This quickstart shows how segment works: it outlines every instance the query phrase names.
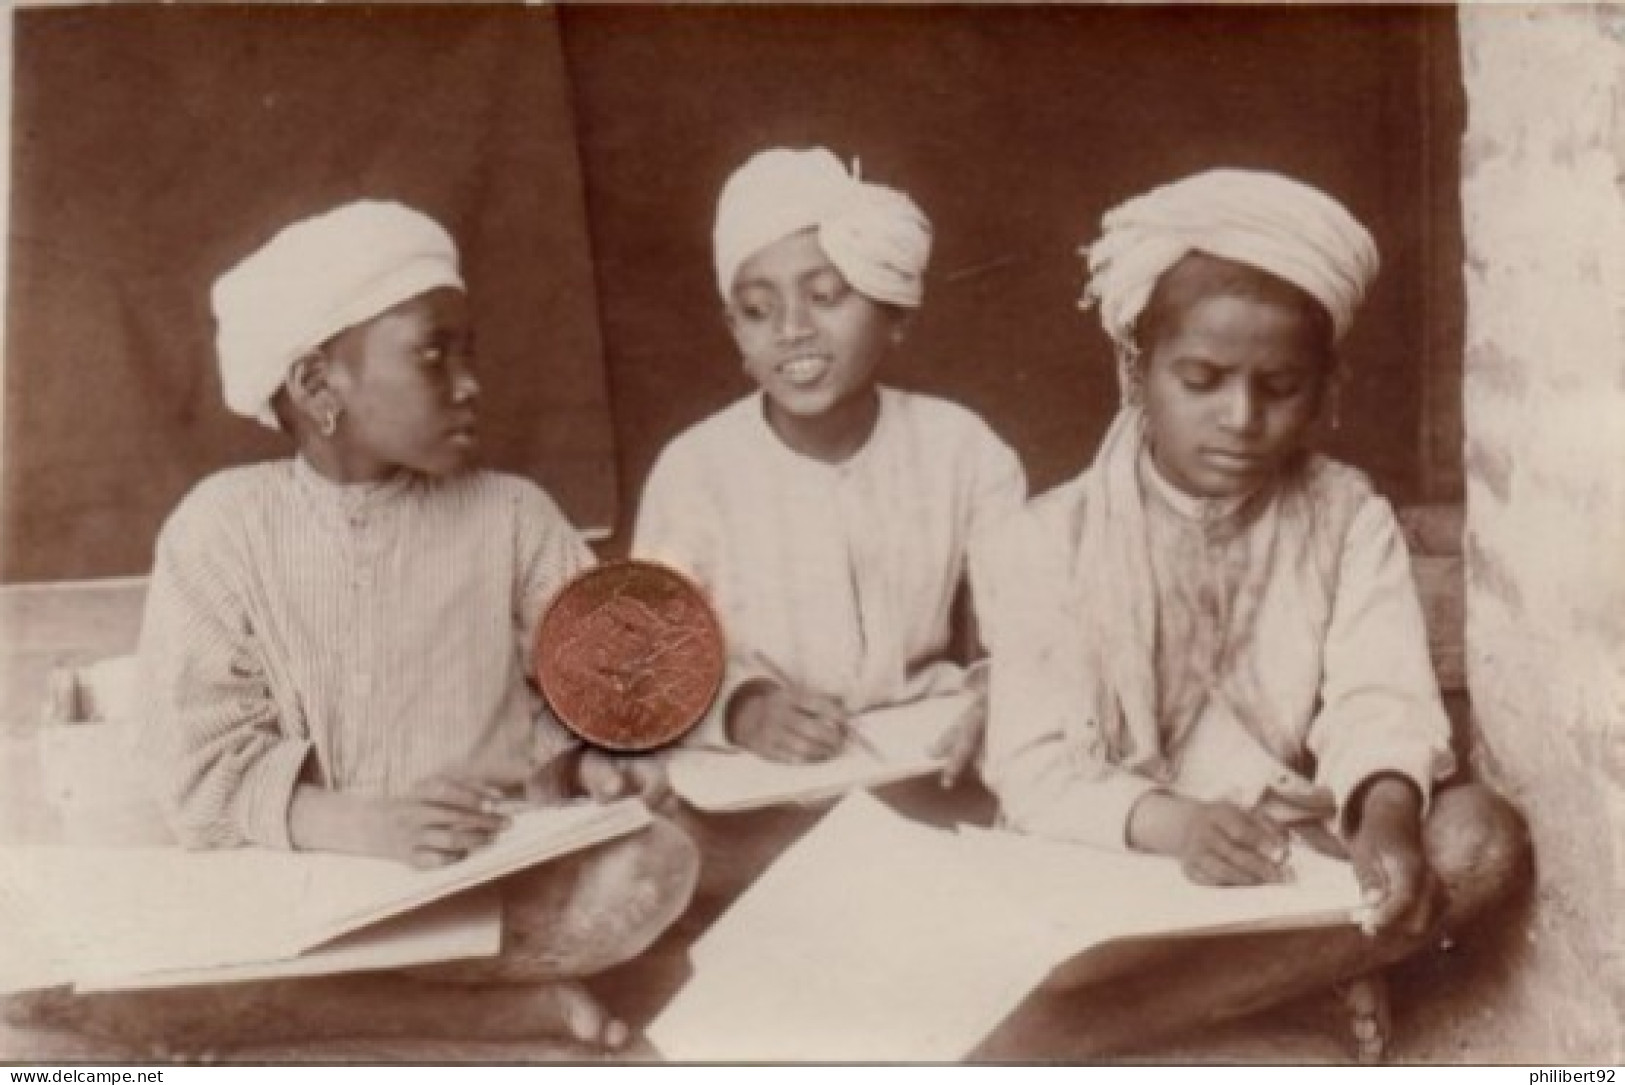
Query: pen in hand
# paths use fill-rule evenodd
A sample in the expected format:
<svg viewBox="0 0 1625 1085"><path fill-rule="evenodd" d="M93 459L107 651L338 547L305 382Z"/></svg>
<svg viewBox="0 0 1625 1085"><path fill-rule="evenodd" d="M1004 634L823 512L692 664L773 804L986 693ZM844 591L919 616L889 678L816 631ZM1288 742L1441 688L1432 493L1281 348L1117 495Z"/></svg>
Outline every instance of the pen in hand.
<svg viewBox="0 0 1625 1085"><path fill-rule="evenodd" d="M881 761L885 761L885 756L874 742L866 735L850 720L843 719L839 722L846 744L856 747L875 759Z"/></svg>
<svg viewBox="0 0 1625 1085"><path fill-rule="evenodd" d="M1268 809L1265 801L1261 799L1247 813L1273 830L1274 839L1263 846L1258 853L1274 867L1277 875L1274 881L1287 882L1296 880L1296 873L1291 862L1291 840L1299 828L1295 822L1274 816Z"/></svg>
<svg viewBox="0 0 1625 1085"><path fill-rule="evenodd" d="M591 805L595 801L589 796L573 796L560 800L539 802L526 798L503 797L487 800L483 805L484 812L494 814L512 820L526 813L540 810Z"/></svg>
<svg viewBox="0 0 1625 1085"><path fill-rule="evenodd" d="M843 714L836 715L828 710L832 705L839 712L841 707L835 702L807 690L760 650L752 652L747 665L784 690L789 697L794 710L811 719L823 721L833 725L839 734L843 748L856 748L879 760L884 760L884 756L872 740L858 729L850 718Z"/></svg>
<svg viewBox="0 0 1625 1085"><path fill-rule="evenodd" d="M522 798L501 797L486 799L482 806L484 812L497 815L511 819L533 808L533 804Z"/></svg>

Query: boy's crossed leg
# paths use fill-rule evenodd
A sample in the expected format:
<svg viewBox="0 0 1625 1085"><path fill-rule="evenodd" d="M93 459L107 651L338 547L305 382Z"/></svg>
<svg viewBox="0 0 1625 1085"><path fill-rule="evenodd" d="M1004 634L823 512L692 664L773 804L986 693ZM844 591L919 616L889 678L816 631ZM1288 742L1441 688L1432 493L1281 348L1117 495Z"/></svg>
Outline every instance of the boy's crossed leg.
<svg viewBox="0 0 1625 1085"><path fill-rule="evenodd" d="M409 970L141 991L74 994L60 990L10 999L4 1012L12 1024L72 1029L156 1053L160 1051L214 1051L244 1046L346 1039L508 1041L560 1038L602 1049L624 1046L629 1032L578 981L638 956L683 912L693 892L698 868L697 850L680 829L660 820L643 831L504 880L503 949L497 958L426 966Z"/></svg>
<svg viewBox="0 0 1625 1085"><path fill-rule="evenodd" d="M1281 1004L1391 965L1437 941L1439 934L1370 936L1350 927L1131 943L1084 955L1057 970L1038 993L980 1048L976 1057L995 1061L1063 1055L1029 1050L1037 1037L1066 1036L1064 1057L1072 1059L1120 1053ZM1443 883L1448 902L1442 929L1458 931L1509 897L1526 880L1530 853L1526 826L1517 811L1486 787L1465 783L1437 793L1423 831L1428 860Z"/></svg>

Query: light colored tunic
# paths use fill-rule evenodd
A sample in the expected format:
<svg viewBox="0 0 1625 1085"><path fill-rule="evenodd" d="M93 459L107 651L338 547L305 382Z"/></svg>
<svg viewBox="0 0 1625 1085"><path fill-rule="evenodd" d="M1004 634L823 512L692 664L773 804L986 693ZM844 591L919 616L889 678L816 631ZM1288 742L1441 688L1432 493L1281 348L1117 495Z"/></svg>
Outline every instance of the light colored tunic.
<svg viewBox="0 0 1625 1085"><path fill-rule="evenodd" d="M308 764L312 782L342 791L399 796L425 777L456 767L513 772L571 746L570 736L546 715L527 680L533 631L547 602L571 575L591 564L590 553L549 497L526 479L477 471L439 481L405 471L378 485L340 487L297 459L226 470L202 482L184 499L160 533L140 644L147 740L160 800L180 840L192 846L289 845L287 821L292 792Z"/></svg>
<svg viewBox="0 0 1625 1085"><path fill-rule="evenodd" d="M1225 799L1249 808L1272 794L1342 812L1359 785L1376 773L1395 772L1415 781L1423 796L1452 769L1449 730L1428 656L1422 616L1401 534L1389 505L1357 470L1319 457L1310 458L1287 486L1221 508L1192 499L1165 482L1143 454L1138 457L1139 502L1127 551L1145 555L1136 571L1103 569L1080 549L1093 508L1090 472L1038 499L979 556L975 575L993 667L985 774L1011 827L1040 835L1122 849L1130 810L1150 790L1161 788L1199 800ZM1155 632L1149 670L1157 745L1102 735L1100 688L1089 662L1107 657L1092 647L1091 607L1111 607L1114 601L1081 592L1090 560L1096 564L1095 585L1124 583L1126 595L1149 599ZM1121 623L1108 650L1123 651L1133 623Z"/></svg>
<svg viewBox="0 0 1625 1085"><path fill-rule="evenodd" d="M770 428L760 393L743 399L680 435L664 450L649 478L637 522L634 552L683 569L704 588L717 608L730 648L730 673L712 715L695 734L700 741L722 742L721 716L728 698L741 682L777 671L799 685L835 698L850 713L960 688L964 672L944 659L950 640L951 612L973 539L1018 511L1025 497L1025 477L1014 453L974 413L940 399L881 387L879 417L868 443L845 462L832 465L793 452Z"/></svg>

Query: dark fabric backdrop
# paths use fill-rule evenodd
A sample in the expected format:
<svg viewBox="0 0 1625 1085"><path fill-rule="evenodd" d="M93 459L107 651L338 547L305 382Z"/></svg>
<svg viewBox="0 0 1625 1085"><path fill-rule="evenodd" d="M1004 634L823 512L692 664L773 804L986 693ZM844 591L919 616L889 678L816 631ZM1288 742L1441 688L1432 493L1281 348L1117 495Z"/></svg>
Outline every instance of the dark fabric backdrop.
<svg viewBox="0 0 1625 1085"><path fill-rule="evenodd" d="M1420 428L1428 366L1459 366L1459 343L1436 334L1460 308L1459 265L1434 267L1429 247L1460 234L1455 168L1460 120L1439 97L1453 77L1428 78L1455 57L1454 11L1410 8L1031 6L811 8L728 6L683 9L577 5L562 12L614 384L621 477L633 498L658 450L674 433L748 389L722 322L708 243L717 191L732 168L763 146L824 144L861 160L866 176L909 190L937 225L937 245L922 314L889 379L956 398L978 410L1020 451L1037 489L1053 485L1085 464L1117 403L1108 346L1095 317L1074 307L1084 276L1075 251L1110 206L1146 187L1222 164L1280 169L1333 191L1374 231L1385 260L1384 276L1345 351L1354 372L1329 447L1368 469L1391 495L1407 502L1423 496ZM1459 415L1459 403L1440 398L1430 409Z"/></svg>
<svg viewBox="0 0 1625 1085"><path fill-rule="evenodd" d="M22 11L16 15L13 177L5 402L3 580L20 581L145 573L157 527L190 484L221 466L287 454L287 439L224 410L214 363L207 289L215 276L289 221L362 196L400 199L435 216L460 240L481 342L486 461L541 480L582 526L611 523L617 503L611 427L580 173L555 15L550 9L192 8L167 6Z"/></svg>
<svg viewBox="0 0 1625 1085"><path fill-rule="evenodd" d="M211 360L204 290L214 274L287 218L363 192L402 196L441 216L465 244L485 355L489 458L548 485L580 524L617 522L619 551L650 464L667 439L748 389L720 317L708 245L716 192L731 168L763 146L824 144L862 159L865 174L910 190L934 220L939 238L924 313L886 379L959 399L980 412L1020 451L1039 489L1084 465L1116 403L1107 345L1093 316L1074 308L1083 273L1075 252L1109 206L1151 185L1219 163L1282 169L1330 189L1372 227L1386 260L1382 280L1346 350L1353 372L1330 448L1367 468L1396 500L1438 495L1439 462L1459 459L1459 383L1429 377L1459 371L1460 268L1456 162L1461 106L1452 10L1384 7L617 7L568 5L559 10L104 8L19 13L2 578L44 579L144 572L160 518L193 480L221 465L280 453L281 439L224 413Z"/></svg>

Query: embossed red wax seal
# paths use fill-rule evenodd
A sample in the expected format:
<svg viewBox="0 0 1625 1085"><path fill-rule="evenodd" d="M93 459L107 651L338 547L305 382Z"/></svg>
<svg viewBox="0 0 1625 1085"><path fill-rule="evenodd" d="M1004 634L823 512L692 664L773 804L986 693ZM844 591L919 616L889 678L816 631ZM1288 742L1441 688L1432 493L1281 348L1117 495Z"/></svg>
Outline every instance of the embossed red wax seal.
<svg viewBox="0 0 1625 1085"><path fill-rule="evenodd" d="M539 625L535 648L535 672L542 692L559 720L588 743L617 752L642 752L668 745L686 734L706 713L720 688L724 667L724 644L720 626L704 594L681 574L662 564L640 560L607 561L577 576L556 596Z"/></svg>

